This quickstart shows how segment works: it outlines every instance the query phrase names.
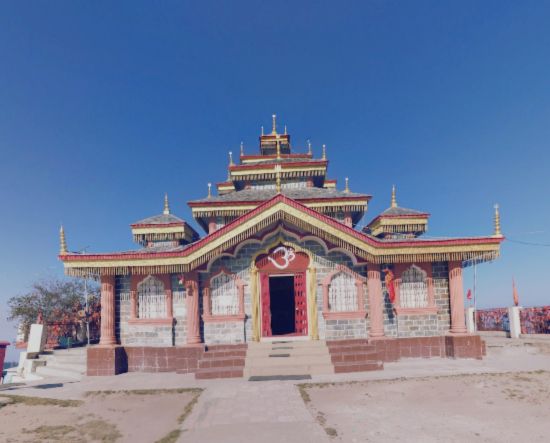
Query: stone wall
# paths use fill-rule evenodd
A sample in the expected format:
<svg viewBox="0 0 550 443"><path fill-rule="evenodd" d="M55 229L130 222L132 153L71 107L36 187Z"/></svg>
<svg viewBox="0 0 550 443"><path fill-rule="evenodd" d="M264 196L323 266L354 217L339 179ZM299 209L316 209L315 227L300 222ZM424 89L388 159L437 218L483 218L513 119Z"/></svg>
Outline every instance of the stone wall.
<svg viewBox="0 0 550 443"><path fill-rule="evenodd" d="M325 339L329 340L354 339L367 337L367 332L365 319L330 319L325 321L326 325L325 330Z"/></svg>
<svg viewBox="0 0 550 443"><path fill-rule="evenodd" d="M208 345L217 344L237 344L244 343L244 322L240 320L238 321L216 322L210 322L204 323L204 343Z"/></svg>

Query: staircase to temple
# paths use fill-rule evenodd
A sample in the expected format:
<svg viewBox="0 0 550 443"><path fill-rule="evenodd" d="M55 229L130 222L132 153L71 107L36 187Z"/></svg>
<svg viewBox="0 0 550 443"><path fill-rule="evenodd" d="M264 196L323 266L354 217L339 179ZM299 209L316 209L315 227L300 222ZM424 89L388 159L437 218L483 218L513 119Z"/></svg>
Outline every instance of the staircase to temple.
<svg viewBox="0 0 550 443"><path fill-rule="evenodd" d="M80 380L86 374L87 350L86 346L67 349L60 349L40 354L36 370L36 374L45 378L67 378L76 380Z"/></svg>
<svg viewBox="0 0 550 443"><path fill-rule="evenodd" d="M335 373L356 372L379 370L383 370L383 358L381 354L377 349L375 345L371 344L365 339L354 339L350 340L340 340L328 341L327 343Z"/></svg>
<svg viewBox="0 0 550 443"><path fill-rule="evenodd" d="M328 349L324 341L282 341L254 343L250 344L247 352L244 371L245 378L256 377L301 376L324 374L330 374L334 373L334 369Z"/></svg>
<svg viewBox="0 0 550 443"><path fill-rule="evenodd" d="M201 358L198 363L198 368L195 374L195 379L233 378L238 377L243 377L243 371L245 364L245 358L247 354L247 344L239 344L235 345L211 345L207 346Z"/></svg>

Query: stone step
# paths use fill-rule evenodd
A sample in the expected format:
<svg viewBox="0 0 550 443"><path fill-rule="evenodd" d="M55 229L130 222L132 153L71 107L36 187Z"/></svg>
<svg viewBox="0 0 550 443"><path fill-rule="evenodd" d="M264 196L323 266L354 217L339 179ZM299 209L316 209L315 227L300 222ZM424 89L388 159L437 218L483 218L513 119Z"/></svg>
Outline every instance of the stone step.
<svg viewBox="0 0 550 443"><path fill-rule="evenodd" d="M276 340L274 341L255 342L251 342L247 345L249 350L256 348L279 346L291 346L295 348L299 348L306 347L304 348L313 347L326 347L326 342L323 340L301 340L297 341L287 340Z"/></svg>
<svg viewBox="0 0 550 443"><path fill-rule="evenodd" d="M370 344L369 343L368 339L345 339L341 340L330 340L326 342L327 346L338 345L338 346L347 345Z"/></svg>
<svg viewBox="0 0 550 443"><path fill-rule="evenodd" d="M238 378L243 377L243 367L225 367L223 368L211 368L199 369L195 374L195 379L205 379L228 378Z"/></svg>
<svg viewBox="0 0 550 443"><path fill-rule="evenodd" d="M353 352L349 353L331 353L331 358L332 362L357 361L373 360L372 361L382 360L380 353L376 351L370 351L366 352L357 353Z"/></svg>
<svg viewBox="0 0 550 443"><path fill-rule="evenodd" d="M339 345L333 344L328 346L328 348L331 352L334 351L340 351L338 350L347 351L353 351L372 350L376 349L376 346L371 344L349 344Z"/></svg>
<svg viewBox="0 0 550 443"><path fill-rule="evenodd" d="M330 357L327 353L326 355L303 356L281 357L258 358L247 355L245 367L280 367L296 365L318 365L316 364L324 365L332 363Z"/></svg>
<svg viewBox="0 0 550 443"><path fill-rule="evenodd" d="M378 361L367 361L365 362L342 362L334 363L334 369L335 373L359 372L379 370L383 370L384 367L382 362Z"/></svg>
<svg viewBox="0 0 550 443"><path fill-rule="evenodd" d="M290 354L291 356L306 355L325 355L329 353L326 347L300 347L296 348L291 346L275 346L270 348L252 348L247 351L247 356L267 357L272 354Z"/></svg>
<svg viewBox="0 0 550 443"><path fill-rule="evenodd" d="M202 359L215 359L223 357L246 357L247 353L246 349L237 349L235 350L209 350L203 354Z"/></svg>
<svg viewBox="0 0 550 443"><path fill-rule="evenodd" d="M81 380L85 372L84 368L84 372L72 370L61 367L56 367L42 366L36 369L36 374L45 377L52 377L67 378Z"/></svg>
<svg viewBox="0 0 550 443"><path fill-rule="evenodd" d="M245 363L245 358L233 357L221 357L215 358L203 359L199 360L199 369L212 368L239 367L244 367Z"/></svg>
<svg viewBox="0 0 550 443"><path fill-rule="evenodd" d="M319 365L309 365L305 364L301 365L292 365L277 367L245 367L244 372L244 377L259 376L295 375L309 375L334 374L334 368L332 364Z"/></svg>
<svg viewBox="0 0 550 443"><path fill-rule="evenodd" d="M206 351L210 352L213 351L217 351L238 350L245 350L248 348L248 344L219 344L215 345L206 345Z"/></svg>

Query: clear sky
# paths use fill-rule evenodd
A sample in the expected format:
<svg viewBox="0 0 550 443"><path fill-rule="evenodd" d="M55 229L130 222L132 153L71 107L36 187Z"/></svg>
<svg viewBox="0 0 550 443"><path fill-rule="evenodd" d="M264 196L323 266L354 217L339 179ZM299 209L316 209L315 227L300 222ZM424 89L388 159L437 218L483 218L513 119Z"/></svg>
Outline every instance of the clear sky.
<svg viewBox="0 0 550 443"><path fill-rule="evenodd" d="M492 234L493 203L500 202L503 232L510 240L503 244L501 260L477 267L480 306L507 306L512 300L511 280L515 277L522 305L550 304L550 291L544 280L550 261L550 205L548 177L550 173L550 3L541 1L374 1L350 2L288 1L268 2L164 2L60 1L1 2L0 13L0 225L3 237L0 252L0 339L14 339L13 326L6 323L8 297L27 291L34 280L63 274L57 258L59 223L64 223L70 250L109 251L133 248L128 223L161 212L164 192L169 192L173 213L191 221L187 200L206 196L207 183L225 179L228 150L237 152L242 139L247 153L256 152L260 125L269 126L271 113L278 113L280 124L287 124L297 150L310 138L317 156L326 142L332 178L350 177L351 190L374 195L363 224L389 205L391 184L397 184L399 205L431 212L430 236L459 236ZM472 273L468 270L464 287L471 287Z"/></svg>

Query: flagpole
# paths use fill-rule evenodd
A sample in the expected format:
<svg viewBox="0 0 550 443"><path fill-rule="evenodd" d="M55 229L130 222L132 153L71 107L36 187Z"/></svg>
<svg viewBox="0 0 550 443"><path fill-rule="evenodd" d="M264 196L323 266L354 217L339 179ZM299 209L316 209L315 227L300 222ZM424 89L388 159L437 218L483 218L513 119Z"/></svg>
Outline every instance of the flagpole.
<svg viewBox="0 0 550 443"><path fill-rule="evenodd" d="M474 332L477 332L477 299L476 295L477 273L477 265L475 260L474 263L474 277L473 288L474 308Z"/></svg>

